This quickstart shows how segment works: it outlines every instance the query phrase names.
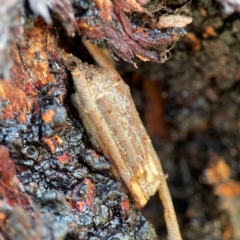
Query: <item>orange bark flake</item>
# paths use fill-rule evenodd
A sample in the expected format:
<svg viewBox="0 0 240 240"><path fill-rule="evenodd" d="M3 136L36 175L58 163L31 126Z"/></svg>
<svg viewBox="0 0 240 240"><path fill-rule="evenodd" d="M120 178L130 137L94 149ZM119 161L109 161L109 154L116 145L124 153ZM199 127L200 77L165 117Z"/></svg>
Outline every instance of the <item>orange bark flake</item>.
<svg viewBox="0 0 240 240"><path fill-rule="evenodd" d="M72 207L81 212L86 210L87 206L88 207L92 208L93 206L94 199L96 195L96 191L95 187L90 179L86 178L82 181L82 182L73 189L71 196L72 199L69 199L69 201ZM85 193L85 199L78 200L79 196L79 189L84 189Z"/></svg>
<svg viewBox="0 0 240 240"><path fill-rule="evenodd" d="M29 82L30 83L26 83L24 86L24 91L26 95L32 96L36 96L38 95L38 91L36 87L33 85L35 84L33 84Z"/></svg>
<svg viewBox="0 0 240 240"><path fill-rule="evenodd" d="M11 120L16 118L19 123L24 123L26 119L26 115L36 104L36 98L38 95L38 88L49 83L53 83L56 81L50 73L48 58L48 51L47 46L49 46L53 50L54 36L51 35L47 38L49 30L47 26L41 21L37 21L35 28L25 32L25 45L18 48L15 44L11 46L11 57L13 60L10 76L12 78L5 81L1 81L0 86L1 117L4 121L6 119ZM47 39L50 44L47 45ZM51 51L52 54L55 51Z"/></svg>
<svg viewBox="0 0 240 240"><path fill-rule="evenodd" d="M52 140L44 137L43 138L43 139L48 146L52 154L53 153L55 152L55 147L52 141L50 141Z"/></svg>
<svg viewBox="0 0 240 240"><path fill-rule="evenodd" d="M20 181L15 177L16 171L15 165L13 161L11 160L8 152L6 148L2 146L0 146L0 195L5 197L5 201L11 206L21 205L22 206L28 206L31 204L27 196L20 192ZM3 216L0 216L0 221L2 220Z"/></svg>
<svg viewBox="0 0 240 240"><path fill-rule="evenodd" d="M0 185L4 183L6 185L10 186L12 185L12 181L14 176L16 172L15 168L15 164L13 162L10 158L9 154L6 148L2 146L0 146L0 181ZM0 192L1 194L1 190L0 188Z"/></svg>
<svg viewBox="0 0 240 240"><path fill-rule="evenodd" d="M101 11L100 13L100 17L109 21L111 20L111 15L113 6L112 5L111 1L109 0L94 0L94 1L96 5L100 10Z"/></svg>
<svg viewBox="0 0 240 240"><path fill-rule="evenodd" d="M210 26L206 28L204 33L203 34L204 39L205 38L212 37L216 37L217 35L217 34L212 26Z"/></svg>
<svg viewBox="0 0 240 240"><path fill-rule="evenodd" d="M22 51L18 49L16 45L12 45L11 50L11 56L13 63L12 67L11 68L11 78L9 82L11 83L14 88L14 92L16 96L20 96L18 93L21 89L25 97L21 97L22 101L26 101L26 103L22 102L19 103L19 106L24 106L24 104L28 106L28 110L32 109L34 107L32 106L36 104L36 98L38 95L38 90L34 84L33 78L30 78L30 77L24 67L24 63L22 61L20 57L20 52Z"/></svg>
<svg viewBox="0 0 240 240"><path fill-rule="evenodd" d="M234 180L230 180L225 183L218 184L214 189L214 193L219 196L224 197L236 197L240 195L240 183Z"/></svg>
<svg viewBox="0 0 240 240"><path fill-rule="evenodd" d="M72 157L71 153L66 153L60 156L55 157L63 164L67 164L69 161L69 159L70 161Z"/></svg>
<svg viewBox="0 0 240 240"><path fill-rule="evenodd" d="M25 93L25 85L29 83L30 81L30 79L25 69L24 69L22 61L21 62L19 51L16 45L12 45L11 48L11 58L13 62L13 64L11 68L11 75L10 73L11 79L11 83L16 87L22 89Z"/></svg>
<svg viewBox="0 0 240 240"><path fill-rule="evenodd" d="M85 212L87 208L87 206L86 202L81 201L77 201L75 205L74 203L74 207L77 211L81 212Z"/></svg>
<svg viewBox="0 0 240 240"><path fill-rule="evenodd" d="M200 42L194 33L187 33L186 38L192 43L192 47L193 51L200 51L201 49L201 44Z"/></svg>
<svg viewBox="0 0 240 240"><path fill-rule="evenodd" d="M153 15L141 6L149 2L149 0L140 1L138 0L97 0L93 0L98 8L100 9L100 17L104 19L109 21L111 20L114 13L113 14L113 10L118 11L116 12L123 11L129 12L133 11L145 13L150 16L152 16Z"/></svg>
<svg viewBox="0 0 240 240"><path fill-rule="evenodd" d="M210 161L209 166L206 172L206 176L207 182L212 185L213 185L215 194L223 198L228 197L238 197L240 194L240 182L230 179L230 168L226 163L223 158L219 156L213 152L210 152Z"/></svg>
<svg viewBox="0 0 240 240"><path fill-rule="evenodd" d="M63 142L61 138L57 135L55 135L51 138L49 138L43 137L43 139L49 148L52 154L53 152L54 154L56 147L60 146Z"/></svg>
<svg viewBox="0 0 240 240"><path fill-rule="evenodd" d="M123 198L125 199L122 199L120 203L122 218L125 219L127 218L129 212L130 206L130 204L128 198Z"/></svg>
<svg viewBox="0 0 240 240"><path fill-rule="evenodd" d="M220 156L214 155L216 156L213 156L209 165L209 167L206 172L206 177L209 184L216 184L227 181L229 179L230 175L230 168Z"/></svg>
<svg viewBox="0 0 240 240"><path fill-rule="evenodd" d="M228 240L232 239L233 233L233 229L231 225L229 225L223 229L222 235L222 239L224 240Z"/></svg>
<svg viewBox="0 0 240 240"><path fill-rule="evenodd" d="M214 28L210 26L206 28L205 32L210 36L215 36L213 37L217 36L217 34L214 29Z"/></svg>
<svg viewBox="0 0 240 240"><path fill-rule="evenodd" d="M92 206L93 204L94 197L96 196L96 191L95 187L90 179L85 179L84 182L87 186L88 188L88 192L86 200L86 202L88 206Z"/></svg>
<svg viewBox="0 0 240 240"><path fill-rule="evenodd" d="M56 114L54 110L51 109L46 111L42 114L42 120L47 123L51 123L53 120L53 118L55 115Z"/></svg>
<svg viewBox="0 0 240 240"><path fill-rule="evenodd" d="M40 87L47 84L51 82L54 83L55 81L49 70L49 66L47 54L47 44L48 28L43 22L39 20L35 27L33 29L26 31L25 36L25 38L27 42L27 46L23 48L20 48L21 55L23 63L25 64L25 68L26 68L29 76L36 87Z"/></svg>
<svg viewBox="0 0 240 240"><path fill-rule="evenodd" d="M9 81L0 81L0 101L2 104L2 113L3 119L8 119L10 120L15 118L16 117L19 122L20 123L24 123L26 119L26 115L29 109L26 96L24 92L20 89L19 88L15 88Z"/></svg>
<svg viewBox="0 0 240 240"><path fill-rule="evenodd" d="M200 13L202 17L206 18L208 15L207 11L204 9L200 9Z"/></svg>
<svg viewBox="0 0 240 240"><path fill-rule="evenodd" d="M3 213L0 213L0 222L4 222L7 216Z"/></svg>
<svg viewBox="0 0 240 240"><path fill-rule="evenodd" d="M135 54L139 59L145 62L149 61L149 59L145 57L140 55L141 54Z"/></svg>

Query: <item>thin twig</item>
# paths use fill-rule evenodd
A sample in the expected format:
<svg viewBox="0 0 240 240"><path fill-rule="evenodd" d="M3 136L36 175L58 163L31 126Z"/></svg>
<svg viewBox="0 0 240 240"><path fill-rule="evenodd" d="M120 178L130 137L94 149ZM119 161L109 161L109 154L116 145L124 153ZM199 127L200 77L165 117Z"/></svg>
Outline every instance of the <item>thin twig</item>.
<svg viewBox="0 0 240 240"><path fill-rule="evenodd" d="M116 70L112 65L108 58L106 56L102 49L98 48L96 45L92 44L88 41L87 41L82 38L82 41L85 46L88 50L91 55L100 67L104 68L104 69L108 70L114 80L118 81L119 78L121 78L117 71Z"/></svg>
<svg viewBox="0 0 240 240"><path fill-rule="evenodd" d="M161 200L164 207L164 217L166 222L169 238L169 240L182 240L181 233L180 235L179 227L176 216L170 193L165 179L160 185L159 188L159 196Z"/></svg>

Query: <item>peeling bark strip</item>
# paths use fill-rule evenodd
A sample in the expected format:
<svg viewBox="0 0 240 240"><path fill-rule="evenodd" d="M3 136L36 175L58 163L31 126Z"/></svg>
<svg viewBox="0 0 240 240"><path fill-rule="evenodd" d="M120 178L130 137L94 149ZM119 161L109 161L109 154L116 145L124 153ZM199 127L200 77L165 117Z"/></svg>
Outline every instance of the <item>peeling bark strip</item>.
<svg viewBox="0 0 240 240"><path fill-rule="evenodd" d="M57 18L63 25L69 36L74 36L76 32L81 35L86 39L88 39L102 47L108 47L115 58L120 58L136 65L134 61L136 57L143 61L149 61L162 62L167 61L168 47L182 36L186 34L184 27L191 22L191 17L183 16L179 14L182 10L168 16L166 14L160 17L156 17L154 1L144 0L91 0L87 1L53 0L2 0L0 20L0 29L1 33L0 40L0 77L7 79L10 77L9 72L11 66L10 47L12 43L20 44L25 29L34 25L34 19L27 19L30 10L36 17L41 16L47 24L55 23L52 19ZM52 16L50 12L54 13Z"/></svg>
<svg viewBox="0 0 240 240"><path fill-rule="evenodd" d="M129 190L137 206L142 207L147 203L148 198L155 193L164 176L161 169L160 162L152 146L151 142L139 117L130 94L129 88L120 77L117 80L110 75L108 71L84 64L80 60L70 55L67 60L69 68L71 72L77 90L73 97L73 101L76 107L93 144L102 151L105 156L111 161L113 168L113 172L115 176L123 181Z"/></svg>
<svg viewBox="0 0 240 240"><path fill-rule="evenodd" d="M141 207L145 206L149 197L159 190L160 194L160 198L163 204L165 213L165 218L170 240L182 240L179 229L172 201L161 165L160 161L154 149L136 110L135 106L130 94L129 88L124 82L116 71L107 60L102 51L96 46L88 42L83 41L85 45L93 57L102 68L98 68L83 63L78 59L71 55L63 54L67 64L68 68L71 72L76 89L76 93L74 94L72 99L93 144L97 148L99 148L112 164L112 171L116 178L120 179L124 182L137 206Z"/></svg>
<svg viewBox="0 0 240 240"><path fill-rule="evenodd" d="M147 153L144 164L152 168L156 168L161 178L161 182L158 189L160 198L164 207L164 215L168 232L169 240L182 240L174 208L169 190L167 184L165 177L161 177L164 175L160 161L150 141L149 140L146 146L144 140L140 143L146 151L143 153ZM135 124L140 124L135 126L137 126L145 130L137 112L134 104L130 94L129 93L129 88L125 84L117 72L108 60L104 54L101 49L87 41L83 40L84 44L92 56L99 65L107 71L114 83L119 82L127 88L126 93L127 98L132 104L132 110L133 110L132 114L136 120ZM146 182L148 186L151 190L154 186L150 182ZM151 157L153 157L155 161L154 162L155 165L151 165ZM120 174L119 174L122 179L124 183L125 182L123 178L125 176ZM130 192L134 198L134 194L129 187ZM119 117L116 117L115 121L119 121ZM145 136L149 139L147 134L145 131ZM136 133L138 135L139 133L139 129ZM118 109L114 109L116 113ZM130 132L127 136L131 136ZM110 104L111 102L109 99L108 101ZM130 139L133 141L136 139ZM116 172L114 176L117 176ZM118 164L118 162L115 163Z"/></svg>

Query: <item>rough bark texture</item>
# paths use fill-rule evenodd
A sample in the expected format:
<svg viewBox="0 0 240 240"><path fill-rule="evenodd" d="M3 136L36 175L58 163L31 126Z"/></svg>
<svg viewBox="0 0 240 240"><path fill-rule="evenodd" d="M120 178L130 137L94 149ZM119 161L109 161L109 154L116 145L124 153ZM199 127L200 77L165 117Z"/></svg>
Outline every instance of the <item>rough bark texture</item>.
<svg viewBox="0 0 240 240"><path fill-rule="evenodd" d="M109 173L109 164L104 157L96 153L91 149L75 108L71 104L70 95L74 93L73 82L65 80L70 77L57 50L56 41L58 38L62 48L93 63L82 46L78 37L74 39L70 38L75 31L102 47L108 47L114 55L129 61L138 62L138 70L120 61L118 69L131 86L131 91L138 109L155 144L157 152L162 161L176 209L181 232L185 240L199 239L224 240L239 240L239 198L240 194L239 179L239 115L239 82L240 76L239 67L240 37L239 6L238 1L208 1L204 0L192 1L191 7L193 22L187 26L187 36L176 43L169 60L163 64L142 63L132 57L137 56L144 60L150 59L162 61L168 58L168 51L165 44L170 43L183 34L186 30L174 28L170 23L159 22L160 17L169 19L180 28L180 22L174 23L181 11L184 17L180 19L183 24L190 19L189 9L180 7L188 2L184 0L158 1L152 1L145 6L146 1L130 1L141 8L140 13L119 12L119 4L124 1L108 1L109 5L104 6L102 1L93 2L80 0L66 1L38 1L40 8L34 5L35 1L27 1L25 6L22 1L5 0L1 4L0 39L0 63L1 75L6 81L0 81L0 125L0 141L6 148L0 147L0 228L1 238L8 239L77 239L154 239L155 235L152 227L140 213L135 209L121 184L115 181ZM157 198L152 198L143 213L154 226L158 235L157 239L167 239L162 209ZM54 23L51 27L37 21L36 15L43 17L45 21ZM119 40L121 44L115 44Z"/></svg>
<svg viewBox="0 0 240 240"><path fill-rule="evenodd" d="M145 61L150 61L163 62L166 58L166 50L168 45L176 41L181 36L186 34L184 27L186 24L179 26L177 21L161 30L157 29L161 21L158 16L163 14L158 12L153 14L142 6L149 1L123 0L119 1L109 0L96 0L92 1L72 0L73 1L65 0L44 0L36 1L28 0L24 6L24 0L11 0L3 2L2 13L2 19L0 27L2 33L0 39L1 44L0 55L1 63L6 62L5 65L0 66L0 73L3 78L9 78L10 56L10 47L11 43L22 43L22 37L24 29L30 28L34 27L34 19L27 17L33 15L40 16L49 24L53 23L50 13L51 10L64 27L70 37L76 33L81 35L99 45L104 46L109 48L114 56L119 57L134 64L134 58L137 57ZM177 12L173 12L170 17L178 14L181 20L181 16ZM169 13L166 7L164 7L165 15ZM191 18L189 15L187 23L191 23ZM148 8L150 9L152 4L150 1Z"/></svg>
<svg viewBox="0 0 240 240"><path fill-rule="evenodd" d="M112 177L110 171L110 165L107 160L85 145L87 139L70 99L73 84L68 81L68 73L56 42L56 35L40 20L32 30L26 31L26 45L20 48L12 47L12 54L14 61L11 71L11 80L0 82L2 110L0 130L0 143L8 148L0 148L0 172L1 176L0 189L1 223L0 227L1 237L5 239L107 239L115 238L120 239L152 239L156 238L153 228L146 220L134 207L125 192L122 184ZM11 159L7 156L9 150ZM16 170L16 177L13 176Z"/></svg>

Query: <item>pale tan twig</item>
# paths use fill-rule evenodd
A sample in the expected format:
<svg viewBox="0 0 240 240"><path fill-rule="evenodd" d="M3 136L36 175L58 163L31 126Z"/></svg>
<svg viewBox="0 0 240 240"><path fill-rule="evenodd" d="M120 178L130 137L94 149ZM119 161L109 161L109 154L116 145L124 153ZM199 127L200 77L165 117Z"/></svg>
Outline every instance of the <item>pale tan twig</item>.
<svg viewBox="0 0 240 240"><path fill-rule="evenodd" d="M159 187L159 196L161 200L164 207L164 217L166 222L169 238L169 240L182 240L181 233L180 235L179 227L176 216L170 193L167 185L166 180L162 182Z"/></svg>
<svg viewBox="0 0 240 240"><path fill-rule="evenodd" d="M116 70L112 65L108 58L106 56L102 49L99 48L95 45L90 43L90 42L83 39L82 40L82 41L85 46L88 50L91 55L100 67L104 68L109 71L114 80L118 81L119 78L121 78L117 71Z"/></svg>

